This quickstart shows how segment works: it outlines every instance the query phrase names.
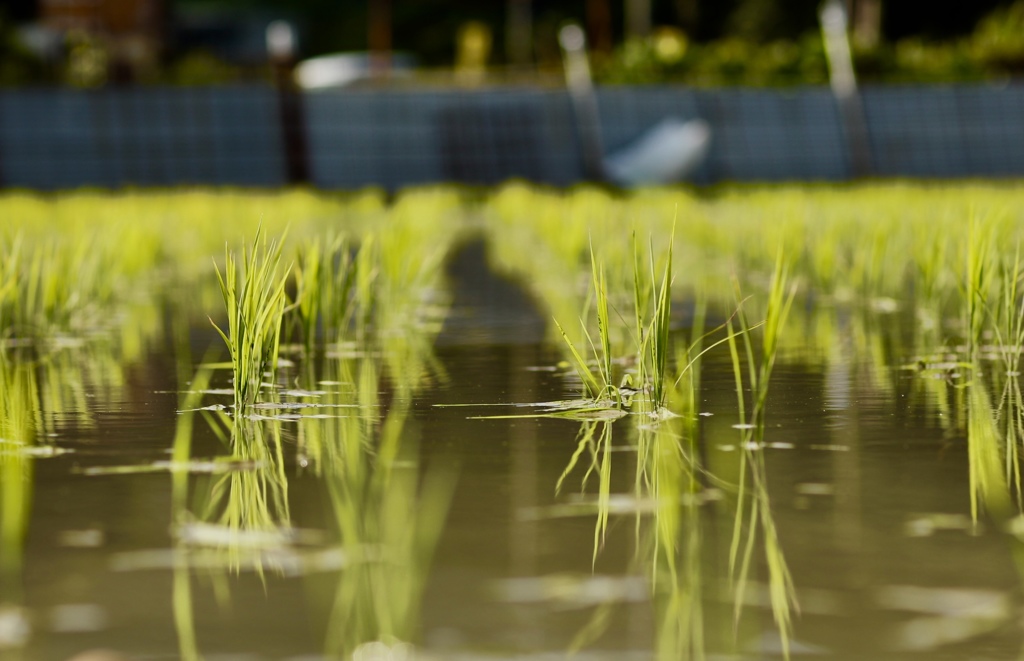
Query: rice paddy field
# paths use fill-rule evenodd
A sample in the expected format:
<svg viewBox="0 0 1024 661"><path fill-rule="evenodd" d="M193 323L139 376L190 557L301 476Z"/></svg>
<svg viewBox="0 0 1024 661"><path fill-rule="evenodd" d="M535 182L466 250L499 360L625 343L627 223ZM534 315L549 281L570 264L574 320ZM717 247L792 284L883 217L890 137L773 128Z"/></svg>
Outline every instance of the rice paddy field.
<svg viewBox="0 0 1024 661"><path fill-rule="evenodd" d="M1004 659L1024 656L1024 400L1020 383L1024 338L1024 188L1017 182L651 189L625 194L594 188L555 190L514 183L495 189L425 188L393 194L197 190L0 195L0 658L22 661L58 661L97 647L116 650L129 659L240 660L574 659Z"/></svg>

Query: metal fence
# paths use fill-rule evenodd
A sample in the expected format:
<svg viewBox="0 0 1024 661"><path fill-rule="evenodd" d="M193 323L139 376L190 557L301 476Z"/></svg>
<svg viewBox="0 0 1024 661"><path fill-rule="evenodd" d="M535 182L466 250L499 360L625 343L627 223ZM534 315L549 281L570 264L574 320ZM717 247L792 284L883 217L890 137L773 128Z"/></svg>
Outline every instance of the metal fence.
<svg viewBox="0 0 1024 661"><path fill-rule="evenodd" d="M65 90L7 91L0 93L0 183L5 186L50 189L86 186L217 184L270 187L287 183L286 147L276 92L269 87L143 88L81 92ZM341 90L303 94L301 101L310 182L323 188L396 187L442 181L490 184L514 177L563 186L583 178L571 105L565 91L522 88L476 90L413 91ZM710 154L693 179L701 183L728 181L840 180L850 177L849 153L834 99L826 88L700 90L666 87L604 88L597 93L603 143L609 153L629 143L665 116L701 117L711 124L713 136ZM1024 176L1024 85L1010 85L900 86L867 88L862 96L875 173L880 176L931 177Z"/></svg>

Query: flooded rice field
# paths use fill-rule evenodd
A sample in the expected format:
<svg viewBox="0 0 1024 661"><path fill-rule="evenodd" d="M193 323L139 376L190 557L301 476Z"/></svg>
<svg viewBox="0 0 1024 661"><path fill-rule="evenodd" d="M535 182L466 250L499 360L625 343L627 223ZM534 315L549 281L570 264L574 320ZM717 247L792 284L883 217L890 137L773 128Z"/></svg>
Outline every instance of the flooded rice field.
<svg viewBox="0 0 1024 661"><path fill-rule="evenodd" d="M1024 330L1021 193L1009 185L959 184L938 188L893 184L843 188L725 189L702 194L657 189L623 197L589 189L557 193L514 184L494 191L419 190L388 199L374 191L345 197L220 191L0 197L8 223L0 235L0 659L51 661L105 648L109 659L264 660L369 659L1007 659L1024 651L1024 523L1020 472L1024 419L1019 372Z"/></svg>

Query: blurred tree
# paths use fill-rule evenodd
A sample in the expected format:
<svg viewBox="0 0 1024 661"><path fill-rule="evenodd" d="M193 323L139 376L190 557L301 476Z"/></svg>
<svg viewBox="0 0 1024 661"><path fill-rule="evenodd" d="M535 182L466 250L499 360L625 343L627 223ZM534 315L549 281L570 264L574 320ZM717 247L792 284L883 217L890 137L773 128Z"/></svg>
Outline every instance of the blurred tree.
<svg viewBox="0 0 1024 661"><path fill-rule="evenodd" d="M761 43L784 38L794 38L806 32L816 31L818 27L818 9L821 4L820 0L741 0L730 16L727 25L727 29L730 35Z"/></svg>
<svg viewBox="0 0 1024 661"><path fill-rule="evenodd" d="M18 38L12 26L12 22L0 12L0 85L18 85L45 80L47 72L45 65L39 58L25 47Z"/></svg>
<svg viewBox="0 0 1024 661"><path fill-rule="evenodd" d="M37 2L30 0L0 0L0 13L4 18L12 23L20 23L32 20L37 17L39 12Z"/></svg>
<svg viewBox="0 0 1024 661"><path fill-rule="evenodd" d="M604 53L610 52L613 46L612 17L612 12L609 0L586 0L586 15L585 26L588 36L589 45L592 50Z"/></svg>
<svg viewBox="0 0 1024 661"><path fill-rule="evenodd" d="M507 5L505 37L505 50L508 63L521 69L529 67L533 61L533 17L531 0L506 0Z"/></svg>
<svg viewBox="0 0 1024 661"><path fill-rule="evenodd" d="M980 19L997 8L1009 6L1012 2L1005 0L974 0L968 3L961 0L890 0L884 3L882 22L882 30L885 38L891 41L912 36L918 36L930 39L944 39L968 34L974 29Z"/></svg>
<svg viewBox="0 0 1024 661"><path fill-rule="evenodd" d="M649 36L652 27L651 23L652 13L652 0L625 0L625 32L628 38L643 38Z"/></svg>

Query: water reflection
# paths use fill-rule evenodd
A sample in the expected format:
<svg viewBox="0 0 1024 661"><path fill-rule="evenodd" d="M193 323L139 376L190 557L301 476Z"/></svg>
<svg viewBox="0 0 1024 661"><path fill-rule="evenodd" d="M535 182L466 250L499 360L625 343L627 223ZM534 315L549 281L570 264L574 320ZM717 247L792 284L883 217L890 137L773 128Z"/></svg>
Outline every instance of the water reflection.
<svg viewBox="0 0 1024 661"><path fill-rule="evenodd" d="M538 218L520 224L512 189L483 214L509 213L489 236L492 252L507 269L529 279L532 292L584 350L600 306L589 291L588 232L607 273L609 380L620 408L596 420L466 421L457 409L427 409L429 403L554 401L577 395L580 384L555 354L566 345L489 346L491 335L470 350L452 333L443 366L432 350L446 307L438 270L454 231L440 222L418 223L419 201L393 212L377 198L358 230L317 240L296 231L303 282L295 281L299 330L282 349L287 360L250 409L235 415L216 392L231 389L230 377L182 361L179 401L152 393L131 367L144 358L162 393L176 389L161 360L145 354L159 343L163 316L119 302L115 327L144 329L138 334L5 339L0 386L0 596L12 605L0 619L0 636L32 659L68 658L69 629L51 626L52 636L27 639L25 612L84 615L62 601L92 597L71 584L77 579L110 603L129 593L135 600L103 635L142 656L253 653L267 639L284 642L264 655L364 658L433 653L442 658L577 648L593 656L680 659L836 653L839 657L1009 655L1020 639L1015 567L1022 562L1020 333L1016 264L994 280L948 268L963 261L956 242L936 231L921 242L933 261L915 264L912 293L879 224L865 232L864 251L843 242L858 229L851 220L833 237L835 250L796 252L804 280L821 288L794 306L773 350L736 313L731 269L750 258L754 297L743 304L750 323L768 318L765 246L780 228L725 235L709 218L696 218L678 247L674 355L664 411L651 403L642 352L650 309L631 317L636 300L653 300L654 275L637 285L630 273L662 272L648 253L638 259L618 220L636 209L638 229L666 226L631 201L589 189L569 203L538 206ZM735 344L695 359L726 330L701 342L703 321L702 287L713 326L732 318ZM75 531L96 532L113 548L65 557L52 554L55 539L80 549L94 543ZM173 431L154 421L139 435L144 406L175 411ZM128 630L158 635L173 616L177 639L145 648ZM474 466L456 485L447 448ZM715 264L699 253L710 246L737 252ZM59 514L49 494L57 494L83 509ZM806 236L823 241L821 226L800 235L790 223L788 245ZM148 450L144 467L130 464L128 448ZM224 633L229 604L243 633ZM773 351L779 357L770 381L762 366ZM807 215L800 197L786 202L786 211ZM969 306L954 293L987 291ZM479 588L495 581L502 604ZM185 319L206 303L182 302ZM32 606L32 579L44 595ZM192 329L196 347L210 338Z"/></svg>
<svg viewBox="0 0 1024 661"><path fill-rule="evenodd" d="M14 363L5 351L0 350L0 650L23 647L28 641L32 630L23 604L25 599L22 586L23 552L31 509L34 455L45 449L36 445L39 406L36 380L33 364Z"/></svg>
<svg viewBox="0 0 1024 661"><path fill-rule="evenodd" d="M182 391L172 462L173 519L176 545L170 562L174 572L173 606L182 658L201 658L193 611L193 574L207 576L225 601L232 590L230 575L249 570L257 575L309 576L307 599L323 631L323 651L329 658L348 658L386 649L409 649L418 641L423 593L456 481L453 460L421 463L415 422L409 413L414 394L425 385L443 377L432 351L430 327L420 325L415 314L392 311L386 316L330 332L339 341L292 348L296 367L280 371L277 382L263 385L258 402L241 410L217 405L202 406L204 396L220 391L209 387L211 372L202 369ZM291 511L292 483L314 481L327 510L307 528L296 527ZM201 414L225 451L211 463L193 454L194 417ZM210 475L193 475L199 465L221 466ZM415 296L408 304L422 304ZM186 358L181 369L191 369Z"/></svg>

